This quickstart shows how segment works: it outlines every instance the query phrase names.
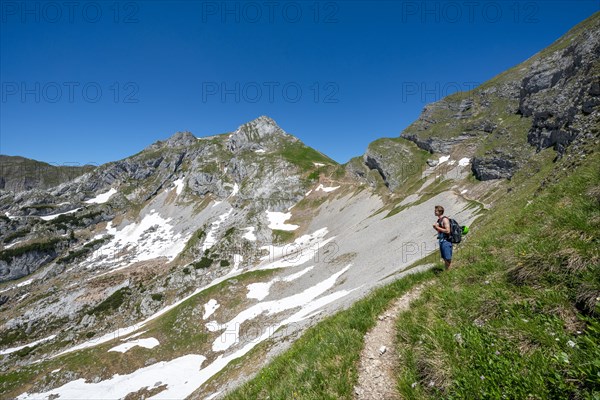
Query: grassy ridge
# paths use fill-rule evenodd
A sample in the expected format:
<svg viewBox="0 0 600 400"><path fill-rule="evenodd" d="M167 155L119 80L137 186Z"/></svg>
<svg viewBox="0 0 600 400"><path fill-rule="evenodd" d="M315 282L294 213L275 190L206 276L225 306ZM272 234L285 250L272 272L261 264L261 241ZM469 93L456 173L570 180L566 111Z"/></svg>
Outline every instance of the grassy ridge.
<svg viewBox="0 0 600 400"><path fill-rule="evenodd" d="M528 190L499 204L482 225L486 227L466 250L467 258L457 263L458 269L441 277L414 305L411 311L400 316L397 326L402 366L398 378L398 386L404 398L600 398L600 311L598 299L600 295L600 161L590 159L588 164L581 167L572 175L532 196ZM535 177L529 181L529 190L534 187Z"/></svg>

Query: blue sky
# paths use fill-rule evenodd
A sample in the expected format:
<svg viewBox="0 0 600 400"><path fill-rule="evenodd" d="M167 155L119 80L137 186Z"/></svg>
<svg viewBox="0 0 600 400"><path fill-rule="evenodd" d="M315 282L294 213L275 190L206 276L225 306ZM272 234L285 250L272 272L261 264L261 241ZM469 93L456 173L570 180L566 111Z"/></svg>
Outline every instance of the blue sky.
<svg viewBox="0 0 600 400"><path fill-rule="evenodd" d="M425 105L457 90L468 90L521 62L552 43L572 27L600 9L600 0L492 1L192 1L0 1L0 78L2 89L0 104L0 153L23 156L57 164L72 163L102 163L126 157L183 129L202 136L232 131L245 122L267 114L288 132L341 163L363 153L370 142L381 137L395 137L418 116Z"/></svg>

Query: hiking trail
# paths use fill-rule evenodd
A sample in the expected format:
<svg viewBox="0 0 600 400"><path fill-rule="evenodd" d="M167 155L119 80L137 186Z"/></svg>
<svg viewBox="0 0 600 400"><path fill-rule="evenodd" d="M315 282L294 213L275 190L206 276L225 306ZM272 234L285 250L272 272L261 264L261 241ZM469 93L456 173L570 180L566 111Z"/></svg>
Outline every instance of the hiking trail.
<svg viewBox="0 0 600 400"><path fill-rule="evenodd" d="M361 353L358 371L358 382L354 389L356 400L366 400L375 399L388 400L400 398L396 389L394 372L398 359L395 347L396 341L396 330L395 325L398 315L402 312L408 310L410 303L415 299L419 297L422 291L428 284L420 284L396 300L384 313L379 316L376 325L365 336L365 344Z"/></svg>

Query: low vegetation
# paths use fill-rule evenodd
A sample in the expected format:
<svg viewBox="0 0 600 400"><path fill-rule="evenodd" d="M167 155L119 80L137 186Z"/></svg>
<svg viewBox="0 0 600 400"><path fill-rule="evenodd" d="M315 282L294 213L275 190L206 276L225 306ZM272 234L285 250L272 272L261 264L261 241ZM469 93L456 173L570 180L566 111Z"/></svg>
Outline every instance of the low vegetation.
<svg viewBox="0 0 600 400"><path fill-rule="evenodd" d="M131 289L128 287L124 287L119 289L112 294L110 296L95 307L88 311L88 314L100 314L112 311L117 309L124 303L126 299L131 293Z"/></svg>
<svg viewBox="0 0 600 400"><path fill-rule="evenodd" d="M54 238L47 241L31 243L20 247L7 249L1 252L0 253L0 261L10 262L14 258L19 257L27 253L34 252L55 252L58 243L62 240L58 238Z"/></svg>

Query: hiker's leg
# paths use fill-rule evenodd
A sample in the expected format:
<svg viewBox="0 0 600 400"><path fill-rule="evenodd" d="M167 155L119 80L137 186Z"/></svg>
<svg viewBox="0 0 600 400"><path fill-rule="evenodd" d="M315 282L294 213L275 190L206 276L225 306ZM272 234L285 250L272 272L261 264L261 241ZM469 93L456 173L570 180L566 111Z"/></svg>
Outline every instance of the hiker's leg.
<svg viewBox="0 0 600 400"><path fill-rule="evenodd" d="M445 263L446 269L450 268L450 265L452 257L452 245L449 241L444 240L440 242L440 249L442 257Z"/></svg>
<svg viewBox="0 0 600 400"><path fill-rule="evenodd" d="M440 244L441 254L442 252L442 257L444 261L446 270L447 269L449 269L451 265L452 253L452 245L450 242L446 241L442 241Z"/></svg>

